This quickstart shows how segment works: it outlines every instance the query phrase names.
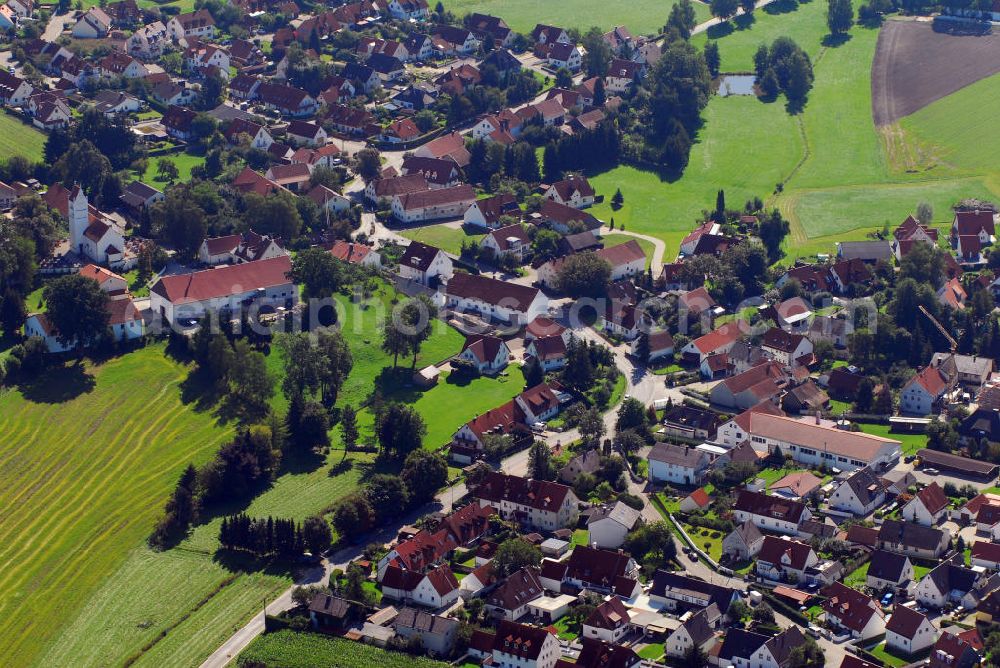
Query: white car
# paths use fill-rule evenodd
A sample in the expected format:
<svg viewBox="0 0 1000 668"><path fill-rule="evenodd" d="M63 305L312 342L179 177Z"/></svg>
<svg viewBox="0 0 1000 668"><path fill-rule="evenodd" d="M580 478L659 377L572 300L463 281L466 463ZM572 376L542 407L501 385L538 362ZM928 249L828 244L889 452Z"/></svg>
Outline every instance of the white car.
<svg viewBox="0 0 1000 668"><path fill-rule="evenodd" d="M531 429L536 432L543 432L546 428L546 423L542 422L536 422L531 425Z"/></svg>

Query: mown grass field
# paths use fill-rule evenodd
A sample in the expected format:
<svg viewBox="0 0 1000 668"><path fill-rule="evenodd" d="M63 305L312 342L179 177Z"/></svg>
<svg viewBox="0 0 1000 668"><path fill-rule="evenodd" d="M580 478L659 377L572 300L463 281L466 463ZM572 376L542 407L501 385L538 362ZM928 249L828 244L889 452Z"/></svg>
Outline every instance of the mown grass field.
<svg viewBox="0 0 1000 668"><path fill-rule="evenodd" d="M341 668L366 668L373 666L388 668L444 668L447 664L424 657L395 652L343 639L312 633L301 633L285 630L259 636L239 655L236 665L240 666L247 662L258 662L270 668L310 668L316 666L337 666Z"/></svg>
<svg viewBox="0 0 1000 668"><path fill-rule="evenodd" d="M485 234L469 234L462 228L456 228L440 224L402 230L399 232L401 236L442 249L457 256L461 253L462 242L474 242L479 243Z"/></svg>
<svg viewBox="0 0 1000 668"><path fill-rule="evenodd" d="M34 162L39 162L43 160L43 150L46 139L46 135L37 129L6 113L0 113L0 163L17 154L23 156Z"/></svg>
<svg viewBox="0 0 1000 668"><path fill-rule="evenodd" d="M624 165L590 177L597 193L605 195L605 201L591 209L594 215L608 223L612 219L627 230L659 237L666 242L668 259L676 254L680 241L693 228L703 209L714 207L717 190L724 187L729 205L742 206L745 200L754 196L766 197L793 168L803 153L803 144L794 119L786 113L781 103L763 104L753 97L713 97L706 108L704 122L691 153L689 164L681 178L671 182L652 172ZM616 188L620 188L624 198L623 207L617 211L611 209L610 200Z"/></svg>
<svg viewBox="0 0 1000 668"><path fill-rule="evenodd" d="M495 15L503 18L512 29L528 35L538 22L565 28L577 28L583 33L593 25L608 30L618 25L624 25L635 34L650 34L659 33L666 21L673 2L669 0L665 2L654 0L633 0L629 2L607 2L603 0L567 0L563 2L547 2L540 0L444 0L445 8L460 16L475 12ZM695 6L698 23L710 17L707 4L696 1Z"/></svg>
<svg viewBox="0 0 1000 668"><path fill-rule="evenodd" d="M158 177L157 172L159 160L164 159L169 160L177 167L179 176L176 182L183 183L191 180L191 173L193 168L204 163L204 156L197 156L186 153L180 153L167 156L157 156L148 158L146 171L140 176L140 180L155 187L162 187L170 183Z"/></svg>
<svg viewBox="0 0 1000 668"><path fill-rule="evenodd" d="M0 605L0 655L15 666L36 664L46 649L66 642L62 631L145 538L184 465L205 462L231 433L209 413L200 413L182 401L182 385L187 375L184 367L165 357L162 346L151 346L101 365L74 367L40 378L32 386L0 394L0 505L5 509L0 519L0 576L6 593ZM150 584L135 582L137 596ZM114 623L104 618L94 623Z"/></svg>

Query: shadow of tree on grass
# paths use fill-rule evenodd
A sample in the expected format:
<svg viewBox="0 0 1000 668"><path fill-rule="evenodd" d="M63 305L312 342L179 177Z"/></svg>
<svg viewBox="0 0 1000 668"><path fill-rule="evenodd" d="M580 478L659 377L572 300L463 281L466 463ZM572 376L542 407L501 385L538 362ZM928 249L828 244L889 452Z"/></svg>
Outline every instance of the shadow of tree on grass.
<svg viewBox="0 0 1000 668"><path fill-rule="evenodd" d="M94 377L88 373L82 361L78 361L72 365L54 367L47 369L29 381L21 384L20 389L25 399L37 403L57 404L67 402L83 394L92 392L96 384Z"/></svg>

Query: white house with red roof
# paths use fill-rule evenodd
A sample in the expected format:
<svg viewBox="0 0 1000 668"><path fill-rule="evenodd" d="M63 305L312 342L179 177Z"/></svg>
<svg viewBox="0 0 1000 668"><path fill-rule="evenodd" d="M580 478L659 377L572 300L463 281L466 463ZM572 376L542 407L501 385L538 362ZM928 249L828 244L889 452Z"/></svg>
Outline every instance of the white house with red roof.
<svg viewBox="0 0 1000 668"><path fill-rule="evenodd" d="M964 309L967 301L968 295L964 287L958 277L954 277L944 284L937 292L938 299L941 304L953 309L958 310Z"/></svg>
<svg viewBox="0 0 1000 668"><path fill-rule="evenodd" d="M529 388L515 397L514 402L520 409L524 416L525 423L530 425L539 422L547 420L557 415L561 407L561 402L559 394L561 387L558 383L543 383Z"/></svg>
<svg viewBox="0 0 1000 668"><path fill-rule="evenodd" d="M470 335L466 339L458 358L473 365L479 373L491 375L498 373L508 365L510 355L510 351L503 339L495 336L485 335Z"/></svg>
<svg viewBox="0 0 1000 668"><path fill-rule="evenodd" d="M579 500L571 488L557 483L508 475L498 472L490 472L472 491L472 496L483 506L489 505L494 507L504 519L516 521L521 524L532 528L551 531L575 525L579 514Z"/></svg>
<svg viewBox="0 0 1000 668"><path fill-rule="evenodd" d="M902 414L925 415L932 413L935 404L951 389L951 383L938 367L932 366L927 366L910 379L904 386L900 394L899 410Z"/></svg>
<svg viewBox="0 0 1000 668"><path fill-rule="evenodd" d="M489 519L494 513L493 507L468 504L445 518L432 530L423 529L408 539L401 541L389 549L379 561L377 567L377 579L381 581L390 565L410 571L422 572L444 561L458 547L467 547L475 543L485 534L489 527Z"/></svg>
<svg viewBox="0 0 1000 668"><path fill-rule="evenodd" d="M506 668L555 668L561 657L560 642L555 634L544 628L526 625L504 620L499 625L494 633L479 631L474 632L469 649L470 655L483 659L489 658L490 665Z"/></svg>
<svg viewBox="0 0 1000 668"><path fill-rule="evenodd" d="M744 334L745 322L738 320L733 320L691 341L681 350L681 354L687 358L696 361L700 364L704 359L710 355L729 352L733 346Z"/></svg>
<svg viewBox="0 0 1000 668"><path fill-rule="evenodd" d="M902 509L902 516L905 520L926 526L934 526L947 516L949 504L949 500L944 491L935 481L920 490Z"/></svg>
<svg viewBox="0 0 1000 668"><path fill-rule="evenodd" d="M359 243L340 240L336 240L329 249L331 254L340 261L350 264L360 265L374 269L379 269L381 266L381 255L371 247Z"/></svg>
<svg viewBox="0 0 1000 668"><path fill-rule="evenodd" d="M887 649L891 649L906 655L915 654L930 647L935 642L937 635L937 629L925 615L911 608L901 605L896 605L886 625L886 637L885 644Z"/></svg>
<svg viewBox="0 0 1000 668"><path fill-rule="evenodd" d="M1000 569L1000 544L988 541L978 540L971 546L971 560L970 562L973 567L977 566L996 571Z"/></svg>
<svg viewBox="0 0 1000 668"><path fill-rule="evenodd" d="M458 429L452 438L450 449L450 458L457 463L468 464L483 454L488 436L509 436L515 443L529 441L531 433L525 424L524 412L516 402L512 400L478 415Z"/></svg>
<svg viewBox="0 0 1000 668"><path fill-rule="evenodd" d="M412 240L400 260L398 272L401 278L424 285L430 285L438 281L446 281L452 277L454 273L451 259L440 249Z"/></svg>
<svg viewBox="0 0 1000 668"><path fill-rule="evenodd" d="M455 603L459 597L459 583L448 565L444 564L424 573L406 570L391 564L386 570L381 581L382 596L398 601L435 609L446 607Z"/></svg>
<svg viewBox="0 0 1000 668"><path fill-rule="evenodd" d="M756 571L758 575L768 580L779 582L795 582L803 581L806 569L817 564L819 559L815 552L809 544L790 539L786 537L765 536L761 549L757 556Z"/></svg>
<svg viewBox="0 0 1000 668"><path fill-rule="evenodd" d="M297 303L299 290L290 277L291 261L287 254L274 258L214 268L187 274L160 277L150 288L150 309L173 325L180 319L198 319L208 311L224 311L237 312L241 309L253 306L290 307Z"/></svg>
<svg viewBox="0 0 1000 668"><path fill-rule="evenodd" d="M476 313L483 318L516 324L524 324L547 312L548 298L537 288L502 281L479 275L458 273L449 278L440 293L446 307L460 313Z"/></svg>
<svg viewBox="0 0 1000 668"><path fill-rule="evenodd" d="M834 582L826 587L822 592L828 599L821 604L824 611L827 622L833 626L845 629L855 639L865 640L884 634L886 626L884 616L878 603L866 595L839 582Z"/></svg>
<svg viewBox="0 0 1000 668"><path fill-rule="evenodd" d="M810 361L812 357L813 343L802 334L788 332L777 327L772 327L765 333L761 342L761 348L774 360L789 366Z"/></svg>
<svg viewBox="0 0 1000 668"><path fill-rule="evenodd" d="M544 371L558 370L565 366L567 349L565 339L559 335L533 338L526 344L525 353L536 360Z"/></svg>
<svg viewBox="0 0 1000 668"><path fill-rule="evenodd" d="M137 339L144 334L144 322L127 289L127 283L123 277L97 265L87 264L80 270L79 274L97 282L103 292L109 296L106 306L108 319L107 324L113 340L118 341ZM41 336L49 353L65 352L76 348L76 342L64 343L58 340L58 332L44 313L36 313L28 316L25 323L25 336Z"/></svg>
<svg viewBox="0 0 1000 668"><path fill-rule="evenodd" d="M951 238L953 246L957 245L958 239L963 236L974 236L978 238L981 245L991 245L995 239L995 231L997 216L992 210L984 209L980 210L956 211L951 228Z"/></svg>
<svg viewBox="0 0 1000 668"><path fill-rule="evenodd" d="M271 259L289 255L287 250L280 245L278 241L267 235L260 235L251 230L244 233L204 239L199 249L198 260L207 265L234 264Z"/></svg>
<svg viewBox="0 0 1000 668"><path fill-rule="evenodd" d="M543 193L543 197L564 205L579 209L591 206L595 200L595 192L586 177L579 175L571 175L565 179L554 183Z"/></svg>

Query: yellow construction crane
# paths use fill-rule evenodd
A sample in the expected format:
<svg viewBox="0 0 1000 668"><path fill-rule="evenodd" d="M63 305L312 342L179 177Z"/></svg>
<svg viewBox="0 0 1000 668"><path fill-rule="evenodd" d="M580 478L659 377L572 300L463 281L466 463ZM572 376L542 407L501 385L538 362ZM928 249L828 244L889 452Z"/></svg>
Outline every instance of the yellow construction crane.
<svg viewBox="0 0 1000 668"><path fill-rule="evenodd" d="M923 305L919 305L918 307L920 311L937 329L950 345L950 350L953 354L957 348L957 342L940 323Z"/></svg>

